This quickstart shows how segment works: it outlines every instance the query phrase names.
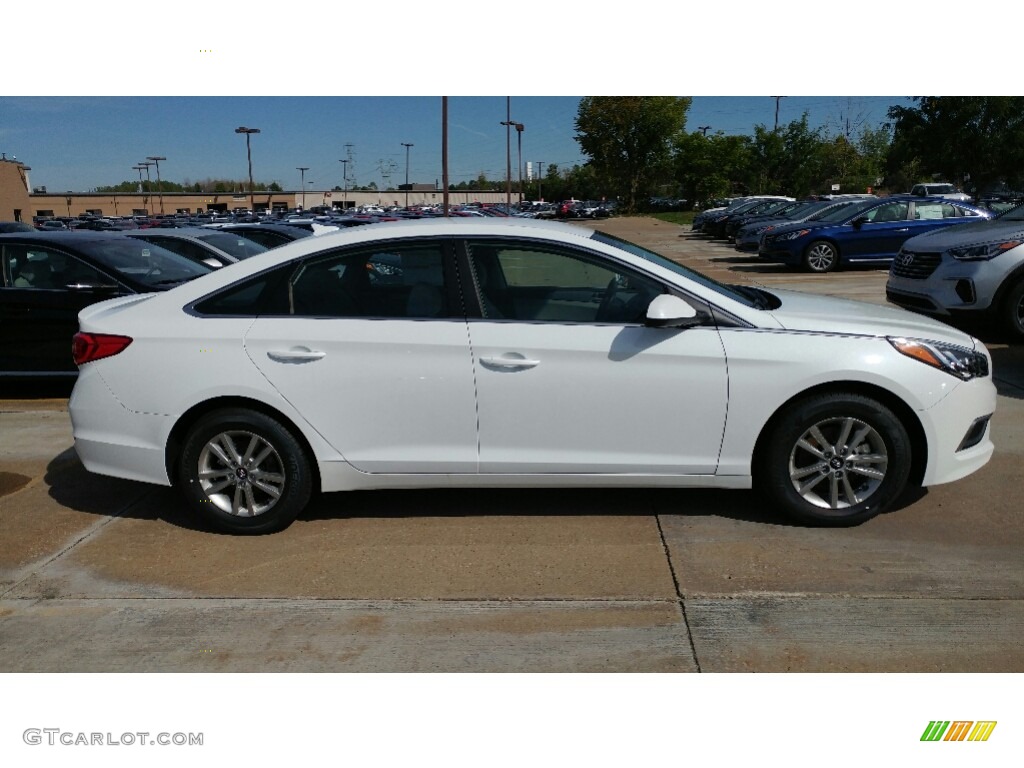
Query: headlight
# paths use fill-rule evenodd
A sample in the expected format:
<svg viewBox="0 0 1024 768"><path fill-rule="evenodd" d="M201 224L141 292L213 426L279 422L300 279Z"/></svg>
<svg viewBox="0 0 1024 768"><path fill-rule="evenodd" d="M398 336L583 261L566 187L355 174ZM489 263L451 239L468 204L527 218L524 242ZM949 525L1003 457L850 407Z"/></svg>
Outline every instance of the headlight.
<svg viewBox="0 0 1024 768"><path fill-rule="evenodd" d="M793 240L808 234L811 230L804 229L802 230L785 233L775 236L774 241L776 242L780 242Z"/></svg>
<svg viewBox="0 0 1024 768"><path fill-rule="evenodd" d="M954 258L962 261L989 260L1008 250L1012 249L1024 243L1024 239L1011 239L1003 241L986 243L949 249L948 253Z"/></svg>
<svg viewBox="0 0 1024 768"><path fill-rule="evenodd" d="M894 337L888 337L888 341L902 354L941 370L965 381L978 377L986 377L989 373L988 359L985 354L976 350L942 342Z"/></svg>

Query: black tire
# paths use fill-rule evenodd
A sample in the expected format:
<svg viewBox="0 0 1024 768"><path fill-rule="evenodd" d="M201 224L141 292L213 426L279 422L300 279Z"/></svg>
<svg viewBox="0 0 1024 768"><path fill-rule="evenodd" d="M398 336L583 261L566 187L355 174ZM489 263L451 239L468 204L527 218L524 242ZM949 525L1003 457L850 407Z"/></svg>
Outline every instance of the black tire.
<svg viewBox="0 0 1024 768"><path fill-rule="evenodd" d="M189 431L185 439L178 467L178 485L199 517L221 530L238 534L261 534L280 530L292 523L309 501L312 491L312 474L309 461L299 441L290 430L274 419L259 412L233 408L213 412L200 419Z"/></svg>
<svg viewBox="0 0 1024 768"><path fill-rule="evenodd" d="M1019 341L1024 340L1024 279L1020 279L1017 283L1011 286L1004 298L1000 310L1000 318L1003 329L1011 335L1012 339Z"/></svg>
<svg viewBox="0 0 1024 768"><path fill-rule="evenodd" d="M872 398L853 393L829 393L812 396L788 406L773 423L772 430L762 445L755 466L755 486L781 511L801 522L823 526L840 527L860 524L888 508L902 493L906 486L911 468L911 443L906 428L889 408Z"/></svg>
<svg viewBox="0 0 1024 768"><path fill-rule="evenodd" d="M823 273L833 271L839 267L840 255L838 249L833 243L823 240L819 240L811 243L804 252L804 265L810 272Z"/></svg>

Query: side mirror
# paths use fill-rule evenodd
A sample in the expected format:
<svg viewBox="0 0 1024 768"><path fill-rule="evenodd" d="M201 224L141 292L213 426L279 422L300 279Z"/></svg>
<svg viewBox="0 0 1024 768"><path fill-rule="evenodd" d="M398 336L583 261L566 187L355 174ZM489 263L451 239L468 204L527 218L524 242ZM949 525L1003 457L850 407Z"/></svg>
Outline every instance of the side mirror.
<svg viewBox="0 0 1024 768"><path fill-rule="evenodd" d="M708 319L704 313L697 312L690 304L675 296L668 294L661 294L652 301L647 310L645 326L655 328L690 328L700 325Z"/></svg>
<svg viewBox="0 0 1024 768"><path fill-rule="evenodd" d="M119 290L119 286L84 282L76 282L65 285L66 290L78 292L99 293L109 293L113 294Z"/></svg>
<svg viewBox="0 0 1024 768"><path fill-rule="evenodd" d="M865 217L862 216L855 219L851 222L854 227L858 228L862 227L865 223L869 223L869 220Z"/></svg>

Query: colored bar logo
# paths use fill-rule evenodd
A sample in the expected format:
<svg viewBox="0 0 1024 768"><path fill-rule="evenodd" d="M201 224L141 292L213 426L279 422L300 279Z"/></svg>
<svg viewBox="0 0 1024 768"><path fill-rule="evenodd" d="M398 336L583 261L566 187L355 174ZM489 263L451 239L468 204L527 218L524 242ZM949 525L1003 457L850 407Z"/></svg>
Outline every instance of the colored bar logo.
<svg viewBox="0 0 1024 768"><path fill-rule="evenodd" d="M930 721L921 737L920 741L988 741L998 721Z"/></svg>

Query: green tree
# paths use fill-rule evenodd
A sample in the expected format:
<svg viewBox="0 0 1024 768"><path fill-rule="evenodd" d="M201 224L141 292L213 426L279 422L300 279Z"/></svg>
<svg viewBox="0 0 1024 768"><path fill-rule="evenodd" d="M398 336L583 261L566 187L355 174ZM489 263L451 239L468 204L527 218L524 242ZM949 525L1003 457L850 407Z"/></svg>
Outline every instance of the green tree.
<svg viewBox="0 0 1024 768"><path fill-rule="evenodd" d="M1003 180L1017 186L1024 177L1024 97L1011 96L949 97L913 97L914 106L894 106L887 112L893 129L893 143L889 166L890 173L917 166L924 173L924 178L910 178L911 182L931 179L936 175L961 184L969 176L971 185L981 192Z"/></svg>
<svg viewBox="0 0 1024 768"><path fill-rule="evenodd" d="M710 136L698 131L677 137L675 152L676 179L681 189L681 197L693 203L703 203L714 198L728 196L737 191L745 191L751 163L751 143L748 136L727 136L720 132Z"/></svg>
<svg viewBox="0 0 1024 768"><path fill-rule="evenodd" d="M691 102L689 97L618 97L584 97L579 105L575 122L576 139L598 178L603 179L616 194L622 196L624 212L636 211L639 202L652 190L658 178L670 172L671 150L685 129L686 118Z"/></svg>

